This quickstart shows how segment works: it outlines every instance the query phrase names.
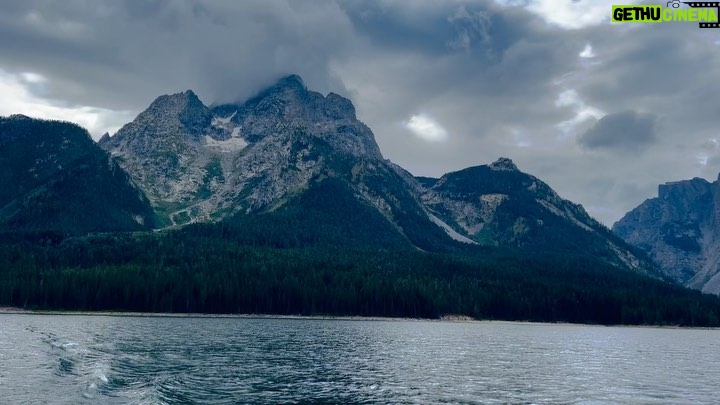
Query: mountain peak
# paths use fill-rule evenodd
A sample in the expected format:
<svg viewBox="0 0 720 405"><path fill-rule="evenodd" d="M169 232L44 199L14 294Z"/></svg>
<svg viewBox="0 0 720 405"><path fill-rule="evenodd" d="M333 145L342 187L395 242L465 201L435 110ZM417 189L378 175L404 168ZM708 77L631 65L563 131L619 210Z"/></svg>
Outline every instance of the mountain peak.
<svg viewBox="0 0 720 405"><path fill-rule="evenodd" d="M158 109L179 111L188 106L197 107L204 106L197 96L193 91L189 89L183 92L163 95L156 98L150 105L149 109Z"/></svg>
<svg viewBox="0 0 720 405"><path fill-rule="evenodd" d="M286 130L294 131L299 130L320 138L329 143L333 148L355 155L363 155L383 159L372 133L368 127L357 119L355 108L350 100L330 91L327 96L307 88L301 77L295 73L281 78L274 84L262 90L246 101L214 106L212 110L216 117L226 120L237 128L241 128L243 139L250 143L255 143L269 136L274 137Z"/></svg>
<svg viewBox="0 0 720 405"><path fill-rule="evenodd" d="M257 95L254 99L261 99L269 96L272 97L278 97L281 99L294 99L298 97L302 98L309 92L302 78L296 74L292 74L281 78L274 84L268 87Z"/></svg>
<svg viewBox="0 0 720 405"><path fill-rule="evenodd" d="M666 199L680 199L695 198L710 192L711 187L711 183L704 179L697 177L687 180L683 180L679 181L667 182L658 186L658 197L663 200Z"/></svg>
<svg viewBox="0 0 720 405"><path fill-rule="evenodd" d="M668 182L658 186L658 197L648 199L624 215L613 227L613 231L627 242L647 253L659 266L665 276L688 287L700 289L707 293L720 294L720 264L716 254L720 248L718 236L718 212L720 212L720 194L715 185L701 178L696 177L688 180Z"/></svg>
<svg viewBox="0 0 720 405"><path fill-rule="evenodd" d="M22 120L31 120L31 118L23 114L13 114L8 117L9 119Z"/></svg>
<svg viewBox="0 0 720 405"><path fill-rule="evenodd" d="M155 99L149 107L144 112L139 115L137 119L145 123L151 123L157 126L161 126L176 119L190 132L197 133L210 125L212 115L210 111L192 90L186 90L186 91L169 95L163 95Z"/></svg>
<svg viewBox="0 0 720 405"><path fill-rule="evenodd" d="M276 84L277 87L298 87L303 89L307 88L303 80L299 75L295 74L291 74L284 77L279 80Z"/></svg>
<svg viewBox="0 0 720 405"><path fill-rule="evenodd" d="M494 170L501 171L519 171L519 170L512 160L504 157L501 157L488 166L489 168Z"/></svg>

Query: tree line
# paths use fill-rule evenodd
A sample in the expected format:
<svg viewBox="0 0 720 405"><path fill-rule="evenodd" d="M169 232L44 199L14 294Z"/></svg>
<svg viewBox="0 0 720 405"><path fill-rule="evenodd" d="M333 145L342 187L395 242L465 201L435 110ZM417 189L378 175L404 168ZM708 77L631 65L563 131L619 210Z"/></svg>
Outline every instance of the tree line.
<svg viewBox="0 0 720 405"><path fill-rule="evenodd" d="M345 246L315 241L279 246L271 240L247 241L245 232L236 232L240 239L232 236L238 227L218 224L192 226L165 234L141 233L120 233L66 238L50 233L0 235L0 305L37 309L115 311L289 314L298 315L349 315L434 318L447 314L460 314L482 319L491 319L608 324L643 324L697 326L718 326L720 318L720 299L625 271L586 257L553 253L485 248L473 253L431 253L395 247L385 248L376 244Z"/></svg>

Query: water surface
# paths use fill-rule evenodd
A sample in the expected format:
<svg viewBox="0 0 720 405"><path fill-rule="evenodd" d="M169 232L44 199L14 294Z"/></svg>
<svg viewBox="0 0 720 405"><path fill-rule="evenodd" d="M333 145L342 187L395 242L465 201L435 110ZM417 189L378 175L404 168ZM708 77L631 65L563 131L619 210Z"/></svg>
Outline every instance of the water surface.
<svg viewBox="0 0 720 405"><path fill-rule="evenodd" d="M489 322L377 321L299 319L193 318L13 315L0 315L0 397L5 404L41 403L60 404L290 403L313 402L350 403L659 403L675 404L716 402L720 371L720 331L707 330L607 327Z"/></svg>

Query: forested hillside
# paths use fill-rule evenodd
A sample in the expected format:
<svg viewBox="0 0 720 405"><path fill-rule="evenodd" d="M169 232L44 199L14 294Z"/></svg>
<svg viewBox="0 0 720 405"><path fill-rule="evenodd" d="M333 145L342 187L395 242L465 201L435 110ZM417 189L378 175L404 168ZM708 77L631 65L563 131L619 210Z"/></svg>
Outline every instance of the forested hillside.
<svg viewBox="0 0 720 405"><path fill-rule="evenodd" d="M436 318L445 314L461 314L483 319L493 319L610 324L661 324L693 326L717 326L720 315L720 299L617 268L586 256L555 252L473 246L460 243L444 252L421 252L393 234L379 231L389 222L360 213L364 206L348 201L331 182L317 191L333 191L337 199L314 198L312 193L271 213L254 216L238 216L217 224L197 224L166 233L128 233L100 234L66 239L55 233L4 234L0 248L0 305L45 309L324 315L351 315ZM364 221L354 222L348 212L359 215Z"/></svg>
<svg viewBox="0 0 720 405"><path fill-rule="evenodd" d="M0 203L0 229L31 231L50 230L73 235L101 231L121 231L151 229L154 224L154 213L143 193L134 187L126 173L102 150L92 140L86 130L72 123L31 119L27 117L17 115L8 118L0 117Z"/></svg>

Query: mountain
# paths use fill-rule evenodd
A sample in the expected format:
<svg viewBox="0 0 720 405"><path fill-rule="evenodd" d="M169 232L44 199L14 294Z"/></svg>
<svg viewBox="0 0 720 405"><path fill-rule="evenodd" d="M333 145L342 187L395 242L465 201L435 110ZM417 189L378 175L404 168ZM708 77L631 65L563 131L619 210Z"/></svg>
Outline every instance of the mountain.
<svg viewBox="0 0 720 405"><path fill-rule="evenodd" d="M158 98L132 122L124 126L112 137L105 138L98 144L111 153L145 191L158 211L166 216L170 224L175 225L219 219L235 212L258 212L288 195L306 187L309 181L325 169L327 161L337 157L333 152L341 152L370 160L381 160L381 155L368 128L355 119L354 109L349 101L333 94L324 97L318 93L308 91L299 77L290 75L245 103L217 106L211 111L191 91Z"/></svg>
<svg viewBox="0 0 720 405"><path fill-rule="evenodd" d="M149 203L140 190L134 186L127 175L90 137L87 131L74 124L63 122L39 120L20 115L14 115L9 117L0 117L0 179L0 230L23 231L55 231L68 234L80 234L89 232L112 231L149 230L154 226L154 215Z"/></svg>
<svg viewBox="0 0 720 405"><path fill-rule="evenodd" d="M192 91L159 97L132 122L124 126L112 137L103 138L99 144L117 158L119 163L145 191L160 215L166 218L168 226L216 220L237 212L258 212L307 187L309 182L326 170L333 170L345 154L358 159L358 170L366 162L380 161L382 157L370 130L356 119L354 109L350 101L332 93L326 97L308 90L298 76L289 76L244 103L216 106L212 111L202 103Z"/></svg>
<svg viewBox="0 0 720 405"><path fill-rule="evenodd" d="M239 216L272 213L284 206L289 213L304 194L327 188L321 183L333 178L335 187L373 209L347 211L379 214L410 246L433 251L472 245L500 246L544 251L584 252L616 265L651 275L652 266L607 229L588 216L582 207L562 199L548 186L536 178L519 171L510 159L501 159L488 166L479 166L444 175L441 179L416 178L400 167L383 158L371 130L357 118L351 101L333 93L325 95L308 90L300 77L291 74L246 101L207 107L190 91L158 98L131 123L124 126L113 137L104 137L99 144L110 153L144 191L167 226L222 220ZM368 218L367 223L378 223L375 218Z"/></svg>
<svg viewBox="0 0 720 405"><path fill-rule="evenodd" d="M711 183L701 178L694 178L690 180L671 182L658 186L658 196L647 200L629 212L613 226L613 230L627 242L647 252L649 256L659 264L663 272L672 279L681 284L710 293L720 294L720 180Z"/></svg>
<svg viewBox="0 0 720 405"><path fill-rule="evenodd" d="M158 97L153 103L132 122L122 127L114 137L105 136L99 141L99 145L110 152L119 165L128 171L136 184L142 188L163 220L167 220L167 211L178 217L182 215L180 208L186 208L197 199L194 194L202 194L201 186L210 187L218 182L221 175L220 160L204 152L204 143L224 140L227 136L224 132L211 126L212 115L193 92L189 90L183 93Z"/></svg>
<svg viewBox="0 0 720 405"><path fill-rule="evenodd" d="M383 158L369 128L357 119L352 102L332 92L326 96L308 90L300 78L293 75L285 78L245 102L216 106L212 109L206 108L192 92L160 97L131 123L124 126L114 136L103 138L99 144L111 154L145 192L167 226L178 226L190 223L214 221L238 215L269 213L289 204L327 179L336 179L345 184L343 189L365 204L373 207L409 243L424 249L453 242L447 235L430 221L417 195L413 194L393 164Z"/></svg>
<svg viewBox="0 0 720 405"><path fill-rule="evenodd" d="M501 158L489 165L472 167L446 174L439 179L418 178L422 200L433 217L450 226L455 233L482 245L501 246L534 251L564 251L589 255L615 265L632 269L645 274L656 275L656 271L643 255L633 251L607 228L588 215L582 206L563 199L545 183L531 175L521 172L509 158Z"/></svg>

